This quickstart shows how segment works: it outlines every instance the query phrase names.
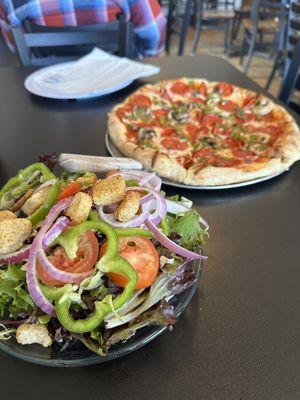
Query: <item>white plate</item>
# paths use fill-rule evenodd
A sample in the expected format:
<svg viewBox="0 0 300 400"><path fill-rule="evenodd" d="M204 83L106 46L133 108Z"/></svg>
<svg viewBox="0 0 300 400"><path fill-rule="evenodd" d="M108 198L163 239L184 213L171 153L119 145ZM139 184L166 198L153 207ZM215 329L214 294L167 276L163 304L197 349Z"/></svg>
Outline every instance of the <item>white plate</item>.
<svg viewBox="0 0 300 400"><path fill-rule="evenodd" d="M39 70L33 73L27 77L24 83L26 89L33 94L48 98L61 99L86 99L105 95L119 90L129 85L136 79L153 75L159 72L159 67L134 61L126 58L117 57L99 49L95 48L92 52L76 61L67 62L50 66Z"/></svg>
<svg viewBox="0 0 300 400"><path fill-rule="evenodd" d="M181 188L187 189L208 190L215 190L226 189L237 188L252 185L257 183L266 181L284 173L287 170L283 170L272 175L267 176L251 180L230 184L225 185L205 186L187 185L175 182L165 178L162 178L162 182L166 185ZM112 141L107 132L105 136L105 141L107 149L111 156L116 157L125 157L117 148Z"/></svg>

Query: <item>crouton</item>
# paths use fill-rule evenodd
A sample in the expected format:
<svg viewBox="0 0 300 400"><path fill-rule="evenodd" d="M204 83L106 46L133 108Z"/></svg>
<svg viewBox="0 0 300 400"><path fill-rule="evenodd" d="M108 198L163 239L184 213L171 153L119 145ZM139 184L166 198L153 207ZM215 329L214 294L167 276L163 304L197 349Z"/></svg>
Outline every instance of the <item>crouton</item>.
<svg viewBox="0 0 300 400"><path fill-rule="evenodd" d="M22 211L28 216L34 213L44 202L50 189L49 187L46 187L35 193L27 200L26 201L22 208Z"/></svg>
<svg viewBox="0 0 300 400"><path fill-rule="evenodd" d="M41 345L44 347L48 347L52 345L52 340L47 329L46 325L38 324L32 324L24 323L17 328L16 333L16 338L17 342L23 345L36 343Z"/></svg>
<svg viewBox="0 0 300 400"><path fill-rule="evenodd" d="M18 250L22 247L23 243L30 235L32 231L32 225L30 221L24 218L16 218L14 219L8 219L0 221L0 253L10 253Z"/></svg>
<svg viewBox="0 0 300 400"><path fill-rule="evenodd" d="M14 203L14 205L9 209L14 212L19 211L28 199L32 196L34 192L33 189L28 189L26 193Z"/></svg>
<svg viewBox="0 0 300 400"><path fill-rule="evenodd" d="M140 197L139 193L136 191L127 191L125 197L122 201L117 207L114 213L115 218L120 221L124 222L128 221L135 216L139 209L139 205Z"/></svg>
<svg viewBox="0 0 300 400"><path fill-rule="evenodd" d="M92 174L87 174L81 177L78 177L76 180L76 181L80 186L81 190L85 190L93 186L97 181L97 177L96 175L91 173Z"/></svg>
<svg viewBox="0 0 300 400"><path fill-rule="evenodd" d="M10 219L14 219L18 217L12 212L8 210L3 210L1 211L0 212L0 221Z"/></svg>
<svg viewBox="0 0 300 400"><path fill-rule="evenodd" d="M117 175L112 177L97 181L93 188L93 200L96 205L101 206L110 205L121 201L125 196L126 184L124 179L121 175Z"/></svg>
<svg viewBox="0 0 300 400"><path fill-rule="evenodd" d="M92 199L88 194L81 192L77 192L79 193L76 193L69 207L66 212L66 215L70 217L72 221L74 221L77 223L81 223L86 221L87 219L92 206Z"/></svg>

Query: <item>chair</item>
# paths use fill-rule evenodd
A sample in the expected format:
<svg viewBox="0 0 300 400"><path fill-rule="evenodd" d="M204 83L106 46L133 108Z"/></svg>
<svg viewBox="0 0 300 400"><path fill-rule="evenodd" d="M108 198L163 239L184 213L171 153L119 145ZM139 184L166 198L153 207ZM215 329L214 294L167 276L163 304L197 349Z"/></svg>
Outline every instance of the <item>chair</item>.
<svg viewBox="0 0 300 400"><path fill-rule="evenodd" d="M284 79L283 79L279 95L279 100L285 104L289 106L300 114L300 107L299 103L297 104L292 101L292 96L295 89L300 89L300 74L299 76L300 70L300 35L297 40L296 45L294 48L293 54L288 64L288 67Z"/></svg>
<svg viewBox="0 0 300 400"><path fill-rule="evenodd" d="M231 35L232 28L235 15L234 10L234 0L223 0L207 1L201 0L197 2L195 36L192 52L192 55L196 53L200 38L201 32L203 29L210 30L224 30L224 50L225 54L228 52Z"/></svg>
<svg viewBox="0 0 300 400"><path fill-rule="evenodd" d="M242 63L246 48L248 45L248 50L247 59L244 66L244 72L247 74L255 51L257 54L260 49L260 55L269 57L273 54L276 55L281 52L284 45L286 24L285 2L271 2L258 0L254 0L251 11L251 18L243 21L244 29L244 34L240 54L240 63ZM266 41L266 36L270 40Z"/></svg>
<svg viewBox="0 0 300 400"><path fill-rule="evenodd" d="M279 71L282 76L284 80L286 74L294 52L298 37L300 37L300 1L294 0L287 6L288 13L287 26L287 32L285 41L285 45L275 58L271 72L267 82L264 89L268 89L271 84L276 72Z"/></svg>
<svg viewBox="0 0 300 400"><path fill-rule="evenodd" d="M180 33L180 38L178 51L178 55L183 55L189 27L193 18L195 27L195 31L192 49L192 54L196 53L200 38L201 31L204 29L217 30L224 30L225 33L224 38L224 50L227 52L229 44L231 28L234 16L234 0L217 0L213 1L197 0L186 0L183 16L182 26ZM174 22L176 0L170 0L169 5L169 9L167 29L167 37L166 50L169 51L170 39L170 35L175 32L171 29Z"/></svg>
<svg viewBox="0 0 300 400"><path fill-rule="evenodd" d="M243 0L242 3L239 8L235 7L234 12L234 17L232 25L232 27L231 42L235 40L238 36L240 30L241 24L244 19L250 19L251 15L251 6L246 5L245 6Z"/></svg>
<svg viewBox="0 0 300 400"><path fill-rule="evenodd" d="M52 27L38 26L27 20L20 26L11 28L20 60L23 66L43 66L73 60L86 53L96 46L102 49L121 56L132 57L133 53L132 45L133 41L133 31L131 23L126 21L124 15L120 14L118 20L109 23L76 27Z"/></svg>

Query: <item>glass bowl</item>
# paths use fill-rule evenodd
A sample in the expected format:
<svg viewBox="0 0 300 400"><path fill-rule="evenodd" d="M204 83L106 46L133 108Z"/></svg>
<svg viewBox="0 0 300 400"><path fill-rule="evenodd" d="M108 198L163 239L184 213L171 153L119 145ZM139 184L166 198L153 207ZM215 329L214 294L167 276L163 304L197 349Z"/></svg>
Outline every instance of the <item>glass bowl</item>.
<svg viewBox="0 0 300 400"><path fill-rule="evenodd" d="M0 342L0 349L9 354L17 358L36 364L55 367L71 367L95 364L109 361L126 355L146 345L164 332L168 327L154 326L147 326L141 329L132 337L125 342L121 342L112 346L106 356L100 356L87 349L80 341L74 341L71 346L64 350L53 347L45 348L37 344L29 345L21 345L16 342L15 337L7 341ZM197 282L190 287L185 291L172 297L169 301L174 307L175 314L178 318L187 307L193 296L196 290L200 280L203 265L202 260L191 261L197 272Z"/></svg>

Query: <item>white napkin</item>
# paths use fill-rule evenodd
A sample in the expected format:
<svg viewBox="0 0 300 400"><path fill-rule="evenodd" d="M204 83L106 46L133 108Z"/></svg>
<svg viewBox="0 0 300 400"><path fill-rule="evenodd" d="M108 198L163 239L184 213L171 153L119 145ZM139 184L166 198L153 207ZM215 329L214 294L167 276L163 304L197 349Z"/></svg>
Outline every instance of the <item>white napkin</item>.
<svg viewBox="0 0 300 400"><path fill-rule="evenodd" d="M112 89L124 86L124 83L130 82L136 79L153 75L159 72L160 68L156 66L133 61L127 58L123 58L116 56L110 54L95 47L90 53L67 66L63 66L56 65L46 68L44 73L35 76L36 84L45 88L54 89L57 93L61 92L73 96L80 95L84 93L90 93L101 92L102 94L113 91Z"/></svg>

